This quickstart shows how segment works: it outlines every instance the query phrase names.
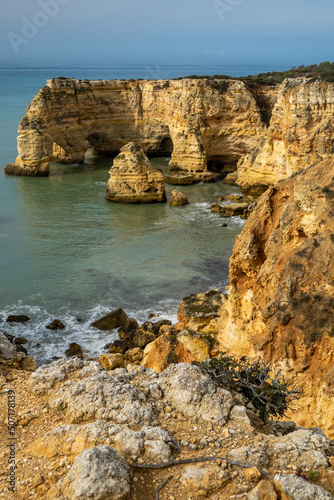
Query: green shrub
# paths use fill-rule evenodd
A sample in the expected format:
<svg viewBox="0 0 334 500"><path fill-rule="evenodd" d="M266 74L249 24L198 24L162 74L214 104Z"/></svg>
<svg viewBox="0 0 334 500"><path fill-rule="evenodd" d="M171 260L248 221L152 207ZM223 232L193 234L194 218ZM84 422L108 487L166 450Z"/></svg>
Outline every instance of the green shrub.
<svg viewBox="0 0 334 500"><path fill-rule="evenodd" d="M271 371L269 364L259 361L251 361L244 357L238 359L232 356L222 352L219 358L211 358L198 365L204 370L215 380L217 384L242 393L254 406L257 410L261 419L264 420L270 416L277 417L283 417L300 394L296 387L294 382L287 382L284 377L280 372L274 372L272 377L269 375Z"/></svg>

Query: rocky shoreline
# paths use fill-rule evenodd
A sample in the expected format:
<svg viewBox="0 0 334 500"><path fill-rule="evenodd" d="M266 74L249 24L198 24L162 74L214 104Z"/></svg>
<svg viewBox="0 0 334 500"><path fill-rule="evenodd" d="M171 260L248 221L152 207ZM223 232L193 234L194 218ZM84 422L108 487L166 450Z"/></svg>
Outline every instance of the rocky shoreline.
<svg viewBox="0 0 334 500"><path fill-rule="evenodd" d="M229 80L224 86L189 80L169 82L77 82L73 80L53 80L36 96L20 126L18 162L6 168L9 174L46 175L51 159L67 162L81 159L89 142L99 154L120 152L111 168L107 199L129 203L165 201L163 175L153 171L145 154L170 150L170 139L174 146L169 176L186 184L206 178L208 162L238 160L237 183L250 198L219 200L210 209L223 219L236 215L248 220L236 241L230 261L228 294L216 289L184 297L178 309L178 323L156 320L139 323L119 309L93 323L94 327L107 331L117 328L120 339L109 344L98 359L87 359L80 346L71 345L66 358L39 367L25 351L24 340L0 333L0 396L5 407L17 400L17 413L10 411L1 427L1 439L6 440L11 429L17 439L17 468L4 470L3 477L10 484L14 481L19 499L47 498L57 500L83 499L148 500L152 498L189 499L311 500L333 498L334 490L334 382L334 285L334 185L333 126L334 84L299 78L286 80L276 91L268 128L263 122L255 97L245 84ZM218 358L221 352L238 359L262 360L302 389L297 409L288 411L289 421L260 420L258 409L238 391L218 383L203 370L201 361ZM104 112L111 92L120 99L117 114L107 117L112 126L122 114L122 136L105 137L100 131L92 131L89 111L92 101ZM60 102L71 104L75 95L76 103L70 118L72 135L62 136L68 118L61 115ZM182 193L174 192L175 204L186 204ZM47 327L62 328L61 320L56 320ZM8 450L2 450L2 459L8 462ZM234 173L225 182L237 182ZM73 127L79 113L81 126ZM166 115L172 129L166 130ZM264 193L253 203L250 199Z"/></svg>
<svg viewBox="0 0 334 500"><path fill-rule="evenodd" d="M199 367L186 363L171 363L161 374L128 361L125 368L105 368L100 362L84 360L74 357L68 360L59 360L29 372L9 366L2 378L1 399L5 407L8 393L15 394L17 406L15 433L17 438L16 498L23 499L45 498L54 499L155 499L158 488L169 478L161 493L161 498L175 499L192 499L209 498L213 500L237 498L262 499L288 498L295 500L316 498L330 500L334 491L334 445L319 428L305 429L291 422L260 421L254 407L240 393L219 387ZM7 424L1 426L2 439L6 437ZM2 450L2 459L6 461L7 450ZM167 464L156 469L149 467L157 464ZM8 493L0 493L0 498L8 498Z"/></svg>

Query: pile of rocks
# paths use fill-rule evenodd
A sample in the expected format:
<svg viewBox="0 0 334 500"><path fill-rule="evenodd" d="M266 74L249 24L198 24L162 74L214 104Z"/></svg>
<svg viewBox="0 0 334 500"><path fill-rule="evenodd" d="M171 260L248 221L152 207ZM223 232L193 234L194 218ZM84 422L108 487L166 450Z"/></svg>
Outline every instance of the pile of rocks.
<svg viewBox="0 0 334 500"><path fill-rule="evenodd" d="M12 368L25 370L32 371L36 369L37 365L33 358L27 355L27 350L22 346L28 341L23 338L16 338L6 333L0 333L0 373L4 374L7 370Z"/></svg>
<svg viewBox="0 0 334 500"><path fill-rule="evenodd" d="M258 500L283 498L293 500L309 499L330 500L334 490L333 445L320 429L304 429L292 423L264 423L258 419L255 408L238 393L220 387L199 367L184 363L170 365L161 375L150 369L134 365L107 371L98 362L75 359L62 360L40 367L22 383L21 390L27 391L30 404L44 408L44 418L59 415L60 424L43 434L36 418L24 428L32 436L29 445L23 450L22 473L25 479L20 486L20 499L45 498L50 500L91 499L130 500L155 499L155 490L169 477L169 481L164 487L163 498L192 500L206 498L213 500L244 499ZM150 469L150 464L167 463L169 468ZM310 481L317 475L316 484Z"/></svg>

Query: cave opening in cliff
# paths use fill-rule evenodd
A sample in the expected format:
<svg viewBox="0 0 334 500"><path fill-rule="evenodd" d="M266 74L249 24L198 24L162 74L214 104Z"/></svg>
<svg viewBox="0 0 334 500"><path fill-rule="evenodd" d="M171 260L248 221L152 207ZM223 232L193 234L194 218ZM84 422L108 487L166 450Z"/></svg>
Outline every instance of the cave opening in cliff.
<svg viewBox="0 0 334 500"><path fill-rule="evenodd" d="M174 148L172 140L170 136L168 136L164 138L158 144L153 147L148 151L146 153L148 157L171 157Z"/></svg>
<svg viewBox="0 0 334 500"><path fill-rule="evenodd" d="M237 170L237 167L238 159L235 159L231 160L231 158L219 157L212 157L214 158L209 158L207 161L207 166L208 170L213 172L223 174L221 175L226 175Z"/></svg>

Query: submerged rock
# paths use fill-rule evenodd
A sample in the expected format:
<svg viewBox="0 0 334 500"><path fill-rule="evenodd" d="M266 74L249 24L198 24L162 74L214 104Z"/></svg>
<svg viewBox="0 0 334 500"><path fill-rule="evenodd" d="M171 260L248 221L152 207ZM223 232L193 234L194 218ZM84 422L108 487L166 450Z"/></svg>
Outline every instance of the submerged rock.
<svg viewBox="0 0 334 500"><path fill-rule="evenodd" d="M58 319L54 319L50 324L45 327L50 330L64 329L67 327Z"/></svg>
<svg viewBox="0 0 334 500"><path fill-rule="evenodd" d="M114 160L113 165L110 170L110 176L107 189L106 196L107 200L124 203L141 203L164 202L167 200L164 186L164 178L162 172L153 167L141 147L133 141L121 148L121 152Z"/></svg>
<svg viewBox="0 0 334 500"><path fill-rule="evenodd" d="M6 322L13 322L20 323L24 323L30 320L30 317L29 317L25 315L9 315L6 320Z"/></svg>

